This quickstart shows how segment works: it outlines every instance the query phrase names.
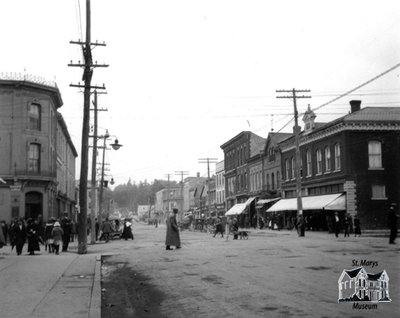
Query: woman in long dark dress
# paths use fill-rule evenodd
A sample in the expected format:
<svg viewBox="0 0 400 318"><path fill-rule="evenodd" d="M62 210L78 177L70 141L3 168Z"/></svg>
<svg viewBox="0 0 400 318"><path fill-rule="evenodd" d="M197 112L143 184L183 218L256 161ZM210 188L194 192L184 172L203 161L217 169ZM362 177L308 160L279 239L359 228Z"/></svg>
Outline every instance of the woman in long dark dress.
<svg viewBox="0 0 400 318"><path fill-rule="evenodd" d="M28 251L30 255L34 255L34 251L40 251L39 242L40 238L39 237L39 227L36 220L35 222L31 219L29 219L28 222L26 232L27 230L28 246Z"/></svg>

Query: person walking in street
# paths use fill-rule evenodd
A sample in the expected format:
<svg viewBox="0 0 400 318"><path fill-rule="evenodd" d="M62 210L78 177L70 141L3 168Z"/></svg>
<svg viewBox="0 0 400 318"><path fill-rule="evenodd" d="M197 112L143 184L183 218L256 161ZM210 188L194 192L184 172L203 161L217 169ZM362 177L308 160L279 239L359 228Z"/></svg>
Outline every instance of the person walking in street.
<svg viewBox="0 0 400 318"><path fill-rule="evenodd" d="M13 240L11 244L16 247L17 256L22 254L23 247L25 243L26 239L26 229L24 223L22 219L18 219L18 221L14 224L13 229Z"/></svg>
<svg viewBox="0 0 400 318"><path fill-rule="evenodd" d="M124 220L123 225L123 231L121 237L122 238L126 240L130 239L134 240L134 236L133 235L131 225L132 227L132 222L131 224L128 220Z"/></svg>
<svg viewBox="0 0 400 318"><path fill-rule="evenodd" d="M5 245L7 244L8 234L8 227L5 221L4 220L0 222L0 226L2 230L4 238L5 243L3 244Z"/></svg>
<svg viewBox="0 0 400 318"><path fill-rule="evenodd" d="M6 241L4 236L2 227L0 225L0 248L1 248L6 245Z"/></svg>
<svg viewBox="0 0 400 318"><path fill-rule="evenodd" d="M34 255L35 250L36 251L40 251L39 240L40 242L39 231L39 227L36 219L34 222L33 219L29 218L27 222L26 234L28 239L28 249L29 255Z"/></svg>
<svg viewBox="0 0 400 318"><path fill-rule="evenodd" d="M299 214L296 224L297 224L297 228L298 236L300 237L304 237L305 235L305 226L306 228L305 220L303 214Z"/></svg>
<svg viewBox="0 0 400 318"><path fill-rule="evenodd" d="M100 225L98 220L96 217L95 222L95 233L96 241L98 241L99 237L98 237L100 229Z"/></svg>
<svg viewBox="0 0 400 318"><path fill-rule="evenodd" d="M52 230L51 235L53 237L53 241L55 253L57 255L59 255L60 245L62 244L62 240L64 235L63 229L61 227L60 223L57 221L56 221Z"/></svg>
<svg viewBox="0 0 400 318"><path fill-rule="evenodd" d="M390 205L388 218L388 224L390 229L390 233L389 244L395 244L395 240L397 236L397 229L398 231L397 224L398 216L396 213L397 204L395 203L393 203Z"/></svg>
<svg viewBox="0 0 400 318"><path fill-rule="evenodd" d="M166 247L166 250L172 250L171 245L176 246L176 250L177 249L181 248L181 244L180 237L179 229L177 224L176 215L178 213L178 209L174 208L173 210L173 214L167 219L167 224L166 239L165 243Z"/></svg>
<svg viewBox="0 0 400 318"><path fill-rule="evenodd" d="M106 244L109 240L110 234L112 231L112 226L107 216L104 222L103 222L101 227L102 235L104 237Z"/></svg>
<svg viewBox="0 0 400 318"><path fill-rule="evenodd" d="M72 230L72 226L71 221L68 217L68 213L66 212L65 211L63 219L61 221L61 227L63 230L63 238L62 236L63 244L62 251L64 252L68 250L69 243Z"/></svg>
<svg viewBox="0 0 400 318"><path fill-rule="evenodd" d="M225 241L228 241L230 232L231 230L232 225L232 221L229 216L228 218L227 216L227 220L225 226L225 233L226 237Z"/></svg>
<svg viewBox="0 0 400 318"><path fill-rule="evenodd" d="M222 222L220 217L218 217L217 220L215 228L214 236L212 237L216 238L214 237L219 233L220 233L222 238L223 238L224 233L223 232L223 227Z"/></svg>
<svg viewBox="0 0 400 318"><path fill-rule="evenodd" d="M349 215L347 212L344 218L344 228L345 232L344 233L344 237L349 237L350 232L350 228L351 224L350 225L351 220Z"/></svg>
<svg viewBox="0 0 400 318"><path fill-rule="evenodd" d="M360 220L358 216L358 214L356 214L354 218L354 228L355 238L358 234L358 236L361 236L361 227Z"/></svg>
<svg viewBox="0 0 400 318"><path fill-rule="evenodd" d="M54 218L50 218L46 224L45 227L44 238L45 246L45 250L49 251L47 252L49 253L53 253L54 251L54 244L53 246L54 240L52 236L52 231L54 227L55 220Z"/></svg>
<svg viewBox="0 0 400 318"><path fill-rule="evenodd" d="M232 230L233 236L233 240L237 240L238 239L239 231L239 226L238 222L236 218L234 218L232 224Z"/></svg>
<svg viewBox="0 0 400 318"><path fill-rule="evenodd" d="M338 237L338 235L340 231L340 219L337 211L336 213L335 211L334 216L333 223L335 236Z"/></svg>

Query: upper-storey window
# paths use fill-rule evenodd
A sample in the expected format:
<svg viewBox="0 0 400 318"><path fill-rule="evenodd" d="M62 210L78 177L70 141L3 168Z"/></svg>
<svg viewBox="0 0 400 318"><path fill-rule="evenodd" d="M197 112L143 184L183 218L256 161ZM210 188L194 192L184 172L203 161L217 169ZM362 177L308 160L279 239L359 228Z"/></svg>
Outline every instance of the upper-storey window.
<svg viewBox="0 0 400 318"><path fill-rule="evenodd" d="M293 156L291 159L291 177L293 180L296 176L295 170L296 168L295 164L295 160Z"/></svg>
<svg viewBox="0 0 400 318"><path fill-rule="evenodd" d="M322 172L322 152L319 148L316 152L317 166L317 174L321 174Z"/></svg>
<svg viewBox="0 0 400 318"><path fill-rule="evenodd" d="M306 164L307 169L306 174L307 176L311 176L312 174L312 166L311 151L309 150L307 150L306 154L306 158L307 166Z"/></svg>
<svg viewBox="0 0 400 318"><path fill-rule="evenodd" d="M331 170L331 156L330 147L328 146L324 148L325 156L325 171L328 172Z"/></svg>
<svg viewBox="0 0 400 318"><path fill-rule="evenodd" d="M35 143L31 143L30 145L29 143L28 160L28 171L30 172L39 173L40 171L40 144Z"/></svg>
<svg viewBox="0 0 400 318"><path fill-rule="evenodd" d="M285 176L286 178L284 179L289 180L290 169L289 160L287 159L285 159L285 170L286 176Z"/></svg>
<svg viewBox="0 0 400 318"><path fill-rule="evenodd" d="M334 147L334 150L335 170L340 170L341 168L341 159L340 144L338 143L336 143Z"/></svg>
<svg viewBox="0 0 400 318"><path fill-rule="evenodd" d="M41 105L36 103L31 103L29 106L29 129L36 130L41 130Z"/></svg>
<svg viewBox="0 0 400 318"><path fill-rule="evenodd" d="M381 146L381 142L377 141L370 141L368 145L369 163L369 168L382 168L382 157Z"/></svg>

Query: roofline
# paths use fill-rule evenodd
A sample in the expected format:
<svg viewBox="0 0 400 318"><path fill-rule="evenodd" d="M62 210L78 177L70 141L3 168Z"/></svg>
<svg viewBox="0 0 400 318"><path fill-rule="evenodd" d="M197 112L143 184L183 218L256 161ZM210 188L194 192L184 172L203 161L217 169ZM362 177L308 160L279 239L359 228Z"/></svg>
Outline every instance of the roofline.
<svg viewBox="0 0 400 318"><path fill-rule="evenodd" d="M56 84L53 86L48 85L34 82L27 80L18 80L0 79L0 86L8 87L12 87L16 89L24 88L43 91L47 93L54 99L56 106L56 108L60 108L63 104L63 103L60 92Z"/></svg>

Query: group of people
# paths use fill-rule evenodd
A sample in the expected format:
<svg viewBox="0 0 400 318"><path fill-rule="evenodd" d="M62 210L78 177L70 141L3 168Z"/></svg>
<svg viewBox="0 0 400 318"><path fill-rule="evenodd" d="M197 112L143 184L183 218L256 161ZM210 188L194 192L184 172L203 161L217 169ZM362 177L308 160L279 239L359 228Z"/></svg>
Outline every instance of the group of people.
<svg viewBox="0 0 400 318"><path fill-rule="evenodd" d="M35 255L35 251L40 251L40 244L44 245L46 251L50 253L54 253L58 255L62 245L62 251L67 251L73 229L73 225L66 212L61 220L52 217L44 224L40 218L35 219L29 218L28 219L18 218L13 219L8 226L3 220L0 227L0 248L9 243L12 251L15 248L17 255L21 255L26 242L28 243L27 248L29 255Z"/></svg>
<svg viewBox="0 0 400 318"><path fill-rule="evenodd" d="M96 241L98 240L102 240L104 239L106 243L109 242L111 234L115 232L116 232L120 233L120 224L119 220L114 220L113 224L109 219L107 216L104 221L103 221L101 225L100 224L96 218ZM126 239L124 240L132 239L133 241L134 237L132 230L132 223L125 219L123 222L123 228L121 233L120 235L121 239ZM101 231L101 234L99 238L99 235L99 231Z"/></svg>

